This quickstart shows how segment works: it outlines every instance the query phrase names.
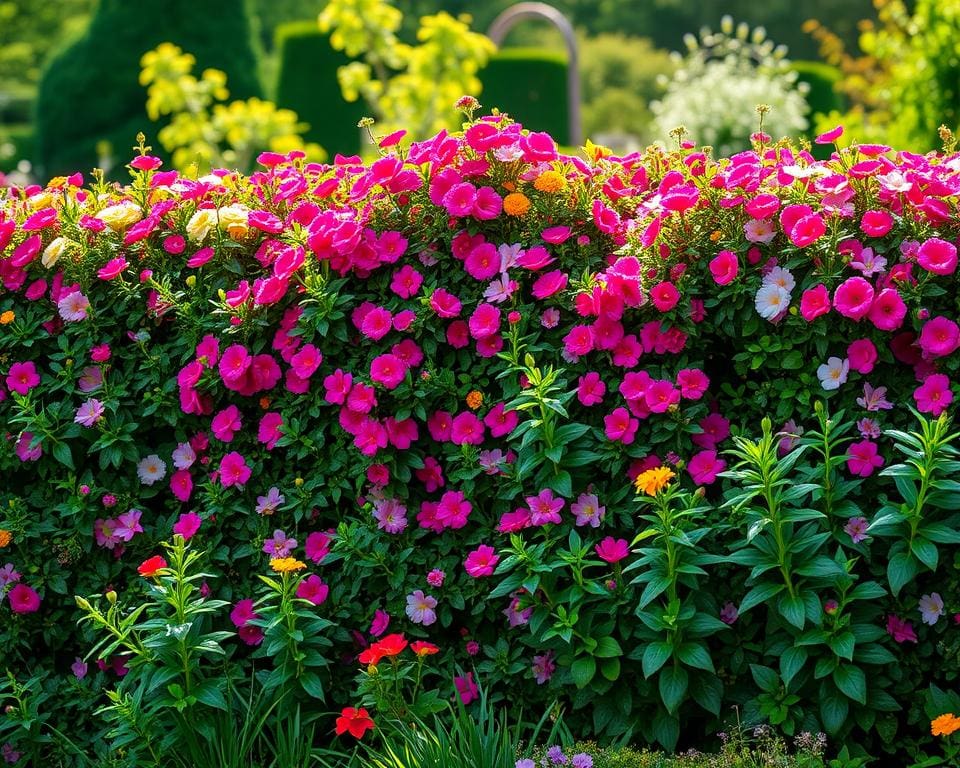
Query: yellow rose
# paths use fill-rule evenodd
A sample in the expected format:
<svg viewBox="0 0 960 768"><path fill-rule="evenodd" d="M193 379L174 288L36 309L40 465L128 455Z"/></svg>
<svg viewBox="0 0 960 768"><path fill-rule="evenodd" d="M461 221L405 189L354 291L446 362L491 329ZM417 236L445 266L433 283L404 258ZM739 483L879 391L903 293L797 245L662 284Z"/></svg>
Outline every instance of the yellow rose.
<svg viewBox="0 0 960 768"><path fill-rule="evenodd" d="M99 212L95 217L101 220L111 229L116 232L122 232L142 218L142 211L138 205L130 201L125 201L117 204L108 206Z"/></svg>
<svg viewBox="0 0 960 768"><path fill-rule="evenodd" d="M32 210L39 210L51 206L54 202L55 198L53 194L49 192L43 192L28 198L27 202Z"/></svg>
<svg viewBox="0 0 960 768"><path fill-rule="evenodd" d="M217 209L199 209L193 215L189 221L186 229L189 237L193 242L201 243L205 240L209 233L217 224Z"/></svg>
<svg viewBox="0 0 960 768"><path fill-rule="evenodd" d="M42 265L47 268L52 268L67 249L72 242L63 236L58 236L44 249L41 259Z"/></svg>
<svg viewBox="0 0 960 768"><path fill-rule="evenodd" d="M231 238L236 239L242 238L248 232L248 221L249 211L245 206L239 205L228 205L217 210L220 226L221 228L226 231Z"/></svg>

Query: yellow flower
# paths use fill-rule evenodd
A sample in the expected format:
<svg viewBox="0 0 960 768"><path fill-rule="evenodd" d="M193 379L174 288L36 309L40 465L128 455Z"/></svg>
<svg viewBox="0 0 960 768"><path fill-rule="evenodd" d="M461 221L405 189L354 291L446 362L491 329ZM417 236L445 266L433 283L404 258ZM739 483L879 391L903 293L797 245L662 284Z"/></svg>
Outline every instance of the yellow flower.
<svg viewBox="0 0 960 768"><path fill-rule="evenodd" d="M482 393L476 390L471 390L466 397L466 405L472 410L476 410L482 406L484 400Z"/></svg>
<svg viewBox="0 0 960 768"><path fill-rule="evenodd" d="M562 175L558 172L553 170L547 170L539 175L534 182L534 187L539 191L549 193L554 193L563 189L566 185L566 181Z"/></svg>
<svg viewBox="0 0 960 768"><path fill-rule="evenodd" d="M530 201L522 192L512 192L505 197L503 201L503 209L506 214L510 216L521 216L527 213L530 208Z"/></svg>
<svg viewBox="0 0 960 768"><path fill-rule="evenodd" d="M7 547L10 543L12 539L12 535L10 531L5 529L0 529L0 549Z"/></svg>
<svg viewBox="0 0 960 768"><path fill-rule="evenodd" d="M186 285L191 288L195 287L197 280L195 275L189 275L185 280Z"/></svg>
<svg viewBox="0 0 960 768"><path fill-rule="evenodd" d="M306 568L306 564L292 557L284 557L271 559L270 564L272 569L277 573L283 574L290 573L302 570Z"/></svg>
<svg viewBox="0 0 960 768"><path fill-rule="evenodd" d="M66 238L62 236L58 236L46 247L42 255L41 260L42 265L47 268L53 267L59 259L72 243Z"/></svg>
<svg viewBox="0 0 960 768"><path fill-rule="evenodd" d="M594 144L591 140L587 139L584 149L588 157L593 160L597 161L612 154L612 150L605 146Z"/></svg>
<svg viewBox="0 0 960 768"><path fill-rule="evenodd" d="M637 492L642 492L650 496L654 496L665 487L669 484L670 479L676 476L672 470L664 466L644 471L639 475L634 482Z"/></svg>
<svg viewBox="0 0 960 768"><path fill-rule="evenodd" d="M0 325L7 325L11 323L15 320L15 312L11 310L6 310L0 314Z"/></svg>
<svg viewBox="0 0 960 768"><path fill-rule="evenodd" d="M139 205L131 201L124 201L120 203L108 206L96 214L96 218L103 221L109 228L115 232L122 232L142 218L143 213Z"/></svg>
<svg viewBox="0 0 960 768"><path fill-rule="evenodd" d="M934 718L931 722L931 733L935 736L948 736L960 729L960 719L951 713L946 713Z"/></svg>

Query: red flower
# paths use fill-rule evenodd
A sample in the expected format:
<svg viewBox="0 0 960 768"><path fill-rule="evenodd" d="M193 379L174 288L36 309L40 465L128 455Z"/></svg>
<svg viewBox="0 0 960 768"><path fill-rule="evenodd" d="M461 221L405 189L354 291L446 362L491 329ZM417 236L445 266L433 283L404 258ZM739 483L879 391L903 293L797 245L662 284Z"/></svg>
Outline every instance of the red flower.
<svg viewBox="0 0 960 768"><path fill-rule="evenodd" d="M150 577L156 575L159 570L166 568L168 564L162 556L156 555L144 561L138 568L138 573L144 577Z"/></svg>
<svg viewBox="0 0 960 768"><path fill-rule="evenodd" d="M439 647L431 643L424 641L417 641L411 644L410 648L416 655L421 657L435 654L439 652Z"/></svg>
<svg viewBox="0 0 960 768"><path fill-rule="evenodd" d="M402 634L391 634L373 644L367 649L360 654L359 659L360 663L366 665L376 665L383 657L390 657L398 655L407 647L408 641L404 638Z"/></svg>
<svg viewBox="0 0 960 768"><path fill-rule="evenodd" d="M336 733L338 736L343 734L349 732L351 736L358 739L362 737L366 731L374 729L374 722L369 716L368 711L364 708L359 708L345 707L342 711L341 716L336 719Z"/></svg>

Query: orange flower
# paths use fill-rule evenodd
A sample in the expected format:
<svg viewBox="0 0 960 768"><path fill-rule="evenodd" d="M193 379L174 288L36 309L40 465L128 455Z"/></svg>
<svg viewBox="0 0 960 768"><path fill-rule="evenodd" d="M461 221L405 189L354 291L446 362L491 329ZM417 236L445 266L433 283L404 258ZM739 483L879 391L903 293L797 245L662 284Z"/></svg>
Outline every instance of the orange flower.
<svg viewBox="0 0 960 768"><path fill-rule="evenodd" d="M416 641L409 646L416 655L421 657L435 654L439 652L439 647L431 643L424 641Z"/></svg>
<svg viewBox="0 0 960 768"><path fill-rule="evenodd" d="M931 733L935 736L948 736L960 729L960 719L951 713L946 713L934 718L931 722Z"/></svg>
<svg viewBox="0 0 960 768"><path fill-rule="evenodd" d="M664 466L644 471L639 475L634 482L637 492L642 492L650 496L654 496L669 484L670 479L676 476L672 470Z"/></svg>
<svg viewBox="0 0 960 768"><path fill-rule="evenodd" d="M306 564L292 557L285 557L271 559L270 564L272 569L277 573L281 574L295 572L306 568Z"/></svg>
<svg viewBox="0 0 960 768"><path fill-rule="evenodd" d="M514 192L507 195L503 201L503 210L507 215L517 217L526 214L530 208L530 201L522 192Z"/></svg>
<svg viewBox="0 0 960 768"><path fill-rule="evenodd" d="M264 396L259 399L259 404L261 409L265 410L270 407L271 401L269 397Z"/></svg>
<svg viewBox="0 0 960 768"><path fill-rule="evenodd" d="M563 189L566 185L566 181L562 175L558 172L553 170L547 170L540 174L534 182L534 187L539 191L549 193L554 193Z"/></svg>
<svg viewBox="0 0 960 768"><path fill-rule="evenodd" d="M0 314L0 325L7 325L11 323L15 320L15 315L14 311L10 310L6 310Z"/></svg>
<svg viewBox="0 0 960 768"><path fill-rule="evenodd" d="M476 390L471 390L467 395L465 400L468 407L472 410L476 410L482 406L484 399L482 393Z"/></svg>
<svg viewBox="0 0 960 768"><path fill-rule="evenodd" d="M12 535L10 531L5 529L0 529L0 549L7 547L10 543L12 539Z"/></svg>
<svg viewBox="0 0 960 768"><path fill-rule="evenodd" d="M721 230L716 230L711 233L709 237L712 242L716 242L721 238L722 234Z"/></svg>

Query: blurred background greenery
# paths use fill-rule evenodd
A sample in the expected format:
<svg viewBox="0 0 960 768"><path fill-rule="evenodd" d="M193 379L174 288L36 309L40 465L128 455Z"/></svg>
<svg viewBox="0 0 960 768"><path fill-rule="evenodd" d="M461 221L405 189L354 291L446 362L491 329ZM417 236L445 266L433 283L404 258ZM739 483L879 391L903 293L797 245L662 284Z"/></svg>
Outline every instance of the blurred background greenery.
<svg viewBox="0 0 960 768"><path fill-rule="evenodd" d="M517 25L496 53L480 35L513 0L267 0L0 0L0 171L23 170L38 178L124 161L138 131L181 166L191 162L249 164L256 148L351 154L361 150L358 118L375 114L379 133L403 124L416 137L457 121L450 94L476 91L485 109L499 107L533 129L548 130L566 142L566 53L559 33L544 22ZM770 134L809 135L842 120L859 140L886 141L920 152L939 146L939 123L955 128L960 85L960 0L642 0L554 0L578 31L584 135L620 150L638 149L654 141L667 142L670 130L683 123L692 139L727 153L744 147L757 124L756 102L771 105L763 126ZM168 41L181 52L155 56L150 76L144 76L144 55ZM316 21L321 13L328 17L324 32Z"/></svg>

